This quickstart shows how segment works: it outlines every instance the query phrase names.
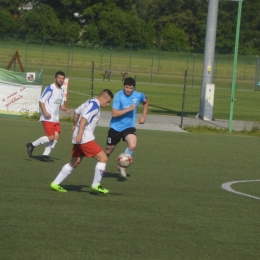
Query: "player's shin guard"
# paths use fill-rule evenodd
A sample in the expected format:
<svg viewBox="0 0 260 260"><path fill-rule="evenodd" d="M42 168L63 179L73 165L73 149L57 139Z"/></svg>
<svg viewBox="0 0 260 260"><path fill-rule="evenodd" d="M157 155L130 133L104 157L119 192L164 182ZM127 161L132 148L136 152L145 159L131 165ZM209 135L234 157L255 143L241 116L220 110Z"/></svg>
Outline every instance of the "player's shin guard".
<svg viewBox="0 0 260 260"><path fill-rule="evenodd" d="M43 155L48 156L51 152L55 145L54 146L54 141L50 141L52 142L48 142L46 145L46 147L44 151Z"/></svg>
<svg viewBox="0 0 260 260"><path fill-rule="evenodd" d="M36 147L41 145L45 143L48 143L49 142L49 138L47 136L43 136L33 142L32 143L33 146Z"/></svg>
<svg viewBox="0 0 260 260"><path fill-rule="evenodd" d="M92 186L95 187L100 184L105 171L106 165L106 163L104 163L98 162L96 165L95 170L94 177L93 181Z"/></svg>
<svg viewBox="0 0 260 260"><path fill-rule="evenodd" d="M52 181L56 184L60 184L63 180L65 180L69 174L71 174L71 173L73 169L69 163L68 163L66 164L65 164L54 181Z"/></svg>

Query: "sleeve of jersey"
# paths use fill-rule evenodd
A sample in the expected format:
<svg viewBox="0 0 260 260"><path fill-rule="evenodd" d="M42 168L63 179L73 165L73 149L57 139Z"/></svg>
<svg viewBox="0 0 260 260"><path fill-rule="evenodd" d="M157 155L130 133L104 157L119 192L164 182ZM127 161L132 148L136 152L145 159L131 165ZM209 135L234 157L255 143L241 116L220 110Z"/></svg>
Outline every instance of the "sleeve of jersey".
<svg viewBox="0 0 260 260"><path fill-rule="evenodd" d="M76 110L75 108L75 113L77 113L79 115L83 112L85 105L84 104L80 105Z"/></svg>
<svg viewBox="0 0 260 260"><path fill-rule="evenodd" d="M147 97L143 94L145 93L141 93L141 102L146 103L147 101Z"/></svg>
<svg viewBox="0 0 260 260"><path fill-rule="evenodd" d="M40 102L45 103L47 99L48 100L49 99L52 93L52 90L50 86L47 86L42 94L40 98Z"/></svg>
<svg viewBox="0 0 260 260"><path fill-rule="evenodd" d="M97 114L99 111L99 107L97 103L95 102L90 102L85 108L82 114L83 117L86 118L88 123L91 123L93 119Z"/></svg>

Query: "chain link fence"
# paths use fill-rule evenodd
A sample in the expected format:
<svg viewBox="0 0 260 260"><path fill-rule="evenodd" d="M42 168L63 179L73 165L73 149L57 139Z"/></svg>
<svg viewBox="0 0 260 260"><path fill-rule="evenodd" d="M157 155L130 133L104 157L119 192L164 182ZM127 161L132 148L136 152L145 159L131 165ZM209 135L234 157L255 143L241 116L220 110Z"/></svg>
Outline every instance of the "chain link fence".
<svg viewBox="0 0 260 260"><path fill-rule="evenodd" d="M136 89L143 92L150 98L149 114L176 116L180 117L180 121L186 125L194 119L199 112L203 64L203 53L163 51L160 47L155 46L151 49L144 49L140 46L129 45L128 47L121 48L119 44L89 43L83 46L72 41L53 40L25 39L20 36L7 36L0 35L0 67L6 69L14 54L18 51L24 70L30 72L43 69L43 86L53 82L55 71L62 70L70 80L70 86L68 98L68 103L71 108L75 108L89 97L96 95L104 88L109 88L114 92L121 90L123 79L127 76L135 77L137 83ZM248 123L253 128L259 125L260 106L259 77L259 58L245 53L239 55L238 59L234 111L233 120L242 123L236 130L248 130ZM227 53L221 53L217 51L215 55L214 74L213 82L215 89L212 126L216 121L226 122L229 118L230 100L233 66L233 54ZM10 69L16 71L21 70L15 60Z"/></svg>

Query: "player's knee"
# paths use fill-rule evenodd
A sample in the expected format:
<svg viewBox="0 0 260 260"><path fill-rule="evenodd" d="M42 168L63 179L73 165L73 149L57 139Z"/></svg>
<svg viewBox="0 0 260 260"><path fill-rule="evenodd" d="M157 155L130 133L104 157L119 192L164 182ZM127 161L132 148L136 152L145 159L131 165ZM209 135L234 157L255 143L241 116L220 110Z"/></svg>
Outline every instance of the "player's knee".
<svg viewBox="0 0 260 260"><path fill-rule="evenodd" d="M105 153L107 156L108 158L112 152L112 150L110 150L106 149L105 152Z"/></svg>
<svg viewBox="0 0 260 260"><path fill-rule="evenodd" d="M108 157L106 156L103 158L102 159L100 162L107 163L108 161Z"/></svg>
<svg viewBox="0 0 260 260"><path fill-rule="evenodd" d="M70 162L70 166L74 169L80 165L80 162L77 162L73 164L71 163Z"/></svg>
<svg viewBox="0 0 260 260"><path fill-rule="evenodd" d="M48 136L48 138L50 142L54 140L55 138L55 136Z"/></svg>
<svg viewBox="0 0 260 260"><path fill-rule="evenodd" d="M105 153L100 157L99 162L103 163L107 163L108 159L108 157Z"/></svg>

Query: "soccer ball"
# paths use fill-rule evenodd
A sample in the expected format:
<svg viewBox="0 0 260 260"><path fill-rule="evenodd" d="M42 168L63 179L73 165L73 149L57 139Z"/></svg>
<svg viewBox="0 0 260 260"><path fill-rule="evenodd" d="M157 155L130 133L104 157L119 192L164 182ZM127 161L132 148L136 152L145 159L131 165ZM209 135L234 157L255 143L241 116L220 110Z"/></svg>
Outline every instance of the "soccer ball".
<svg viewBox="0 0 260 260"><path fill-rule="evenodd" d="M130 155L126 153L122 153L118 156L117 161L118 165L125 168L129 167L132 163L132 159L131 155Z"/></svg>

